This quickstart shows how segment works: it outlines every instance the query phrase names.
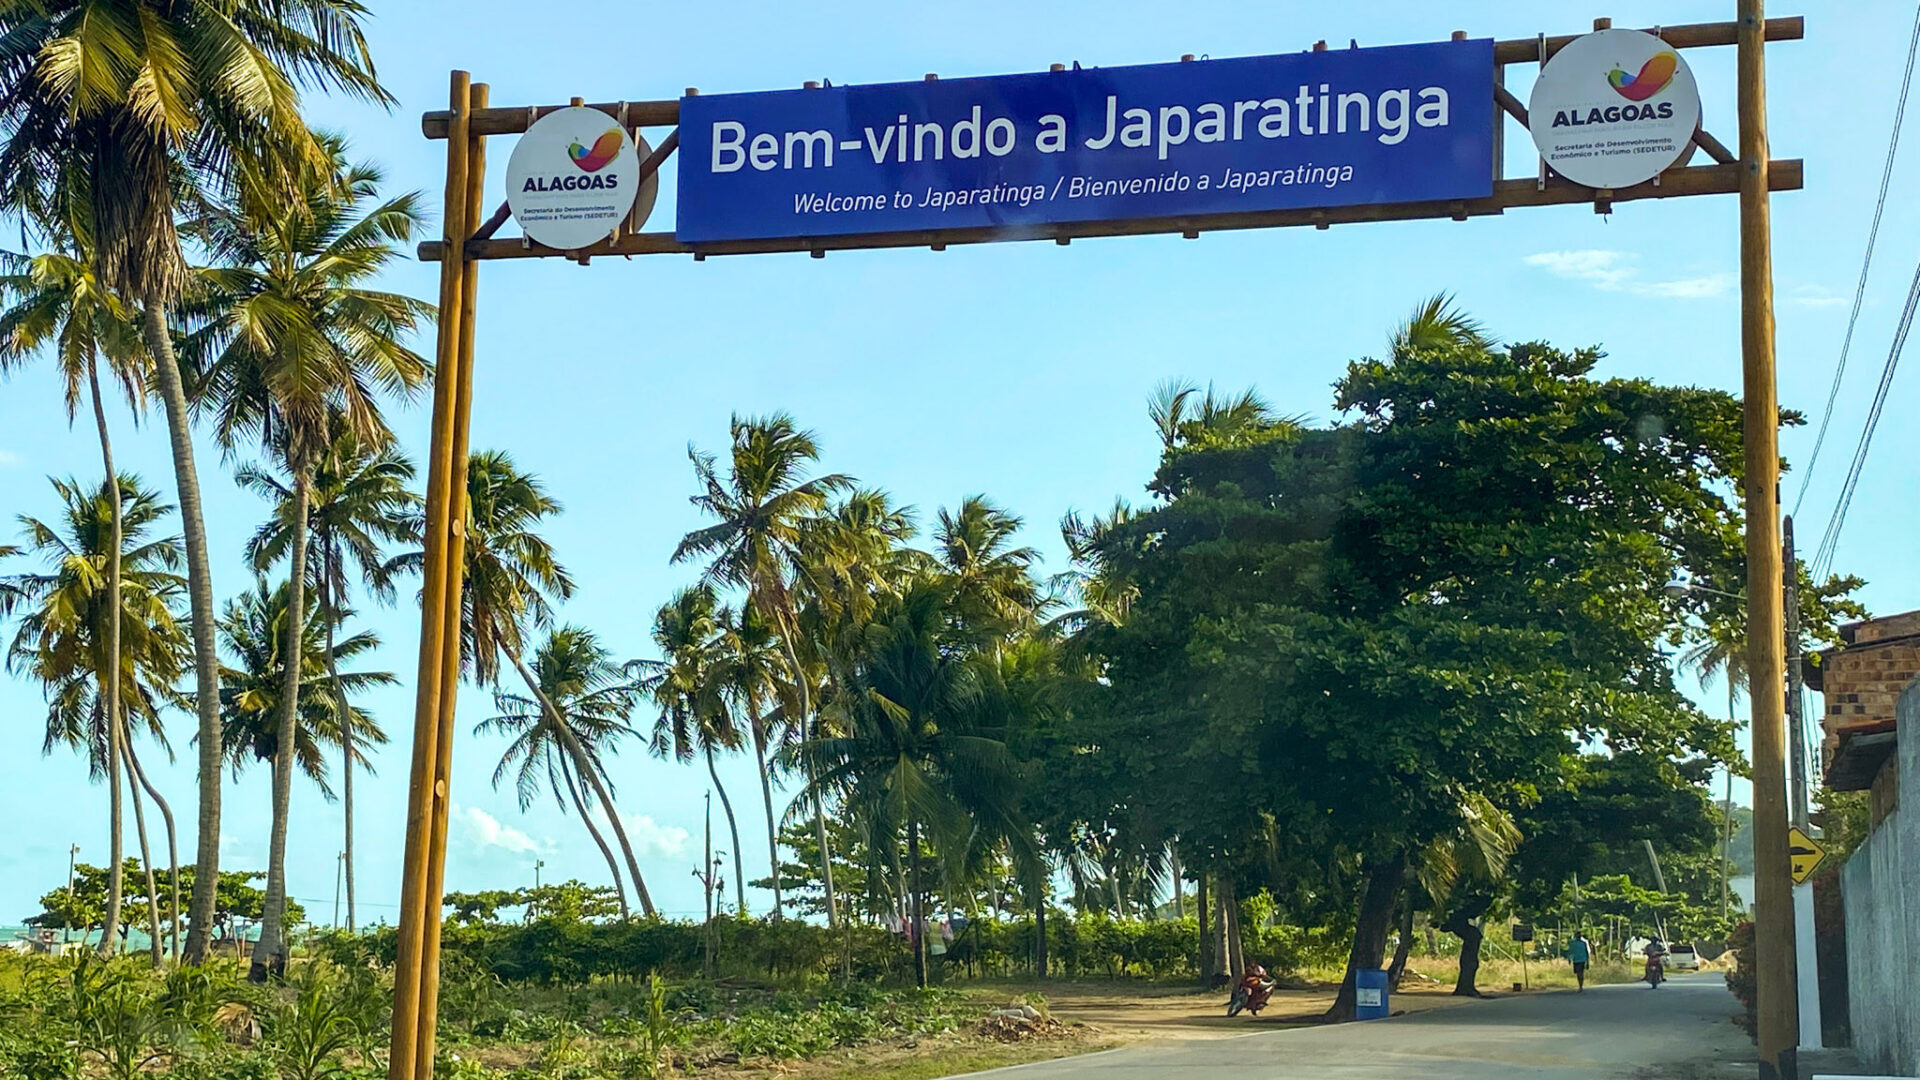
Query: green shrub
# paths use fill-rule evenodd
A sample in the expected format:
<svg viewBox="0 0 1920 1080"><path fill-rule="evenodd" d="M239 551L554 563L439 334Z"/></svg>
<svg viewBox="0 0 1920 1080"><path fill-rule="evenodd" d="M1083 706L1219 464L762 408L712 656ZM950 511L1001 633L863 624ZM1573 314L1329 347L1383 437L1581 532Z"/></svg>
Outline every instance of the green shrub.
<svg viewBox="0 0 1920 1080"><path fill-rule="evenodd" d="M65 1031L34 1025L23 1025L16 1029L0 1029L0 1077L28 1080L76 1080L80 1075L80 1057L77 1047Z"/></svg>

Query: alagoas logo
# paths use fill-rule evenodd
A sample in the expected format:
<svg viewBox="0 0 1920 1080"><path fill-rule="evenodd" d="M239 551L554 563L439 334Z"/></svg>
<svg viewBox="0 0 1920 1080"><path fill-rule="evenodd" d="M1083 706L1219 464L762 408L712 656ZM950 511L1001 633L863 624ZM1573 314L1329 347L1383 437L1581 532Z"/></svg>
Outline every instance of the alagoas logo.
<svg viewBox="0 0 1920 1080"><path fill-rule="evenodd" d="M1679 66L1678 54L1670 50L1655 54L1644 63L1637 75L1630 75L1619 67L1612 68L1607 77L1610 86L1621 96L1631 101L1638 102L1644 101L1663 89L1671 82Z"/></svg>
<svg viewBox="0 0 1920 1080"><path fill-rule="evenodd" d="M622 134L619 128L610 128L598 137L591 148L586 147L576 140L568 146L569 157L582 172L593 173L598 171L615 157L622 145Z"/></svg>
<svg viewBox="0 0 1920 1080"><path fill-rule="evenodd" d="M623 132L617 127L608 129L595 138L590 148L575 137L566 148L568 159L585 175L531 176L524 180L522 188L524 192L577 191L614 189L618 187L620 178L617 173L599 174L601 170L618 156L623 146Z"/></svg>

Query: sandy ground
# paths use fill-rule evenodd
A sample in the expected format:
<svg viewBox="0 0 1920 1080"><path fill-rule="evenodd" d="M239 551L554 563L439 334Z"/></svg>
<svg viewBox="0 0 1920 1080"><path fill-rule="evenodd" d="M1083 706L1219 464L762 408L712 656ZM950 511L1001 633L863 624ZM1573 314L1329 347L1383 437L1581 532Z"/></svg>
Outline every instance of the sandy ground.
<svg viewBox="0 0 1920 1080"><path fill-rule="evenodd" d="M1162 1038L1200 1039L1241 1035L1258 1030L1318 1025L1335 998L1335 986L1277 991L1261 1015L1225 1016L1228 992L1135 984L1090 982L1081 984L1048 984L1045 991L1052 1013L1064 1021L1088 1024L1125 1041ZM1407 986L1392 996L1391 1007L1396 1014L1472 1005L1473 999L1454 997L1446 987Z"/></svg>

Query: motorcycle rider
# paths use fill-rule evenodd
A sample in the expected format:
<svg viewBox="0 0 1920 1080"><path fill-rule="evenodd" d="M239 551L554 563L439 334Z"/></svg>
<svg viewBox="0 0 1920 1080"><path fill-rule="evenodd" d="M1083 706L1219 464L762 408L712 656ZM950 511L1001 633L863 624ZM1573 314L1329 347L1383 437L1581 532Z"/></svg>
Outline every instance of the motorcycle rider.
<svg viewBox="0 0 1920 1080"><path fill-rule="evenodd" d="M1657 988L1660 982L1664 980L1664 958L1667 948L1656 933L1648 942L1643 951L1646 959L1644 976L1653 988Z"/></svg>

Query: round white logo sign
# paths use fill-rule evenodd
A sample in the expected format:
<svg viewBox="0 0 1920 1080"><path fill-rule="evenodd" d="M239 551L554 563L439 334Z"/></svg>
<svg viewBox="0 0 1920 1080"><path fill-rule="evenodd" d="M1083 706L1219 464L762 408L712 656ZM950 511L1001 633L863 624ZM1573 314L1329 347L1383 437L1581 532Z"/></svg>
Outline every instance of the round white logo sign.
<svg viewBox="0 0 1920 1080"><path fill-rule="evenodd" d="M1694 77L1680 54L1654 35L1632 30L1605 30L1578 37L1552 56L1535 82L1529 105L1529 129L1542 156L1554 170L1574 182L1594 188L1622 188L1648 181L1687 155L1700 118L1700 101Z"/></svg>
<svg viewBox="0 0 1920 1080"><path fill-rule="evenodd" d="M525 235L542 244L566 250L580 249L606 239L633 208L638 190L638 159L633 142L612 116L587 107L567 107L541 117L522 136L513 151L507 167L508 204Z"/></svg>

